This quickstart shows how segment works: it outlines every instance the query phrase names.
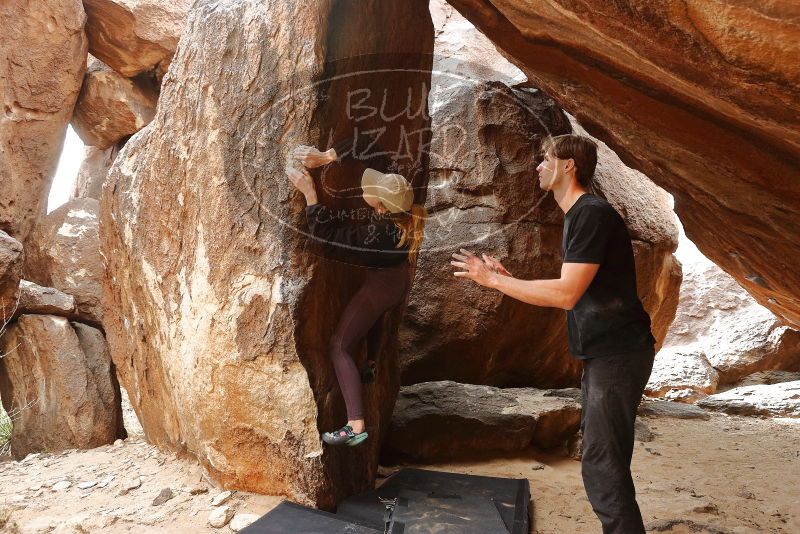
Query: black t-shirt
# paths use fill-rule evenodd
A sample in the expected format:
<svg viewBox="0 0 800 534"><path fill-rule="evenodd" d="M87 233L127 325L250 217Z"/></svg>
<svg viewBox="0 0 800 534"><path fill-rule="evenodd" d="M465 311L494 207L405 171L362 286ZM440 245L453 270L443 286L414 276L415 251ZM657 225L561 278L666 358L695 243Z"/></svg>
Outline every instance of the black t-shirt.
<svg viewBox="0 0 800 534"><path fill-rule="evenodd" d="M309 229L315 240L323 244L328 250L330 255L336 259L367 267L384 268L396 266L408 259L408 246L398 247L401 232L388 215L382 216L370 208L360 208L335 210L318 203L306 208L306 216Z"/></svg>
<svg viewBox="0 0 800 534"><path fill-rule="evenodd" d="M565 215L563 237L564 263L590 263L599 264L598 271L586 291L573 309L567 311L569 349L575 357L581 359L636 352L652 349L656 341L650 331L651 323L650 318L637 295L635 265L631 240L623 219L608 202L594 195L588 193L581 196Z"/></svg>

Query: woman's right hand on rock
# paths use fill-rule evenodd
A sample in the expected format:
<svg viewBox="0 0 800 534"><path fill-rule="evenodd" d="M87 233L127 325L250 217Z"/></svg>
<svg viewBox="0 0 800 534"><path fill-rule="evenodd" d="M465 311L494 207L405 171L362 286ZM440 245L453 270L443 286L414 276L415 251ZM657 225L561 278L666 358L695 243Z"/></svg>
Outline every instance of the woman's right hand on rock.
<svg viewBox="0 0 800 534"><path fill-rule="evenodd" d="M306 169L299 170L291 167L286 167L286 173L287 177L294 187L304 195L309 206L317 203L317 197L314 183L312 178Z"/></svg>
<svg viewBox="0 0 800 534"><path fill-rule="evenodd" d="M305 167L311 169L316 168L331 162L335 161L336 157L335 151L332 149L322 152L311 146L300 145L292 152L292 157L299 162Z"/></svg>

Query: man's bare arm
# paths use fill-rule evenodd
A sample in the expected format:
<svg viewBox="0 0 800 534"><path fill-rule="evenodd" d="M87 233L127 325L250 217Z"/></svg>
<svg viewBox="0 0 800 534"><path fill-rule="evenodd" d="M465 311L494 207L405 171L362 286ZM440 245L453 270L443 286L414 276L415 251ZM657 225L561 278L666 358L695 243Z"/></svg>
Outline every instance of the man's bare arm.
<svg viewBox="0 0 800 534"><path fill-rule="evenodd" d="M554 307L569 310L573 308L585 292L599 268L599 264L565 263L562 267L561 277L557 279L537 280L522 280L498 274L492 278L491 282L487 287L496 289L507 295L520 301L539 306Z"/></svg>
<svg viewBox="0 0 800 534"><path fill-rule="evenodd" d="M492 269L489 264L462 248L461 255L456 254L452 256L458 261L451 261L452 265L464 269L453 274L458 277L468 278L484 286L498 290L511 297L530 304L547 307L555 307L568 310L572 309L585 292L599 269L599 264L579 263L566 263L562 265L561 277L557 279L541 280L522 280L501 274Z"/></svg>

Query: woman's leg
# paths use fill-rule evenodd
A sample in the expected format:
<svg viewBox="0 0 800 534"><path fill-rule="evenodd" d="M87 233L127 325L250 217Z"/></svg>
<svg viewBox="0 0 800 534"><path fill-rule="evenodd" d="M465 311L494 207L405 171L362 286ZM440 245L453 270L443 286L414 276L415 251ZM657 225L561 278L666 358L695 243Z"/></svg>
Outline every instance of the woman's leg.
<svg viewBox="0 0 800 534"><path fill-rule="evenodd" d="M362 374L371 368L373 381L376 363L379 357L383 332L386 321L386 314L402 302L408 293L409 277L408 267L404 265L398 268L384 270L375 275L375 282L376 288L380 293L378 305L386 310L380 314L367 334L367 364L362 370Z"/></svg>
<svg viewBox="0 0 800 534"><path fill-rule="evenodd" d="M392 278L401 283L402 278L392 272L369 271L362 285L346 306L330 342L330 355L344 399L347 411L348 421L356 432L363 429L363 390L359 371L355 362L355 353L360 343L385 312L395 306L402 300L404 287L392 282Z"/></svg>
<svg viewBox="0 0 800 534"><path fill-rule="evenodd" d="M367 360L373 362L377 360L380 348L385 312L378 317L373 325L368 332L367 337Z"/></svg>
<svg viewBox="0 0 800 534"><path fill-rule="evenodd" d="M345 307L336 329L330 341L329 352L344 400L347 412L348 422L353 428L356 433L363 431L363 418L364 420L362 389L360 374L355 362L355 354L360 342L380 315L373 304L368 284L364 284Z"/></svg>

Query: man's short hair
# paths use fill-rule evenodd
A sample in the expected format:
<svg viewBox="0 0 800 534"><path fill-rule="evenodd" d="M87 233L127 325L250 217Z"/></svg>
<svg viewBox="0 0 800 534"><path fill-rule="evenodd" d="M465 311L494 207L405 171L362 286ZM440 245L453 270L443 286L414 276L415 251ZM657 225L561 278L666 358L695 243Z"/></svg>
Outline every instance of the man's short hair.
<svg viewBox="0 0 800 534"><path fill-rule="evenodd" d="M597 144L590 138L574 134L566 134L553 137L551 136L544 139L541 149L542 157L548 152L554 157L562 160L573 159L575 163L577 181L582 187L589 189L592 185L592 181L597 163Z"/></svg>

